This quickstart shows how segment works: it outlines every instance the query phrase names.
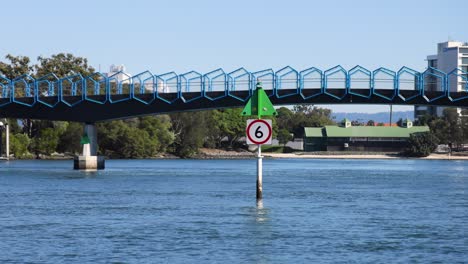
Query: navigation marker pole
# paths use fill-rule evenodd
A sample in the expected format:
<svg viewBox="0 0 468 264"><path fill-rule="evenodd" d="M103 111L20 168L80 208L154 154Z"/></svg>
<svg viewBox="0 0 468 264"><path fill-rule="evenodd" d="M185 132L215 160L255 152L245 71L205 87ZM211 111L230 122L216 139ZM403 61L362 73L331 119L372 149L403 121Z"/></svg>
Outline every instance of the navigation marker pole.
<svg viewBox="0 0 468 264"><path fill-rule="evenodd" d="M247 120L246 137L247 144L253 144L257 145L257 176L256 193L257 205L262 204L263 192L262 176L263 168L261 149L262 144L271 144L272 130L272 120L265 119L261 119L262 116L267 116L278 115L268 96L262 88L261 82L257 82L256 88L243 110L241 114L243 116L257 116L257 119L251 119Z"/></svg>
<svg viewBox="0 0 468 264"><path fill-rule="evenodd" d="M257 182L256 197L257 201L262 199L263 194L262 183L262 172L263 168L262 163L261 149L261 145L256 145L258 146L257 153Z"/></svg>

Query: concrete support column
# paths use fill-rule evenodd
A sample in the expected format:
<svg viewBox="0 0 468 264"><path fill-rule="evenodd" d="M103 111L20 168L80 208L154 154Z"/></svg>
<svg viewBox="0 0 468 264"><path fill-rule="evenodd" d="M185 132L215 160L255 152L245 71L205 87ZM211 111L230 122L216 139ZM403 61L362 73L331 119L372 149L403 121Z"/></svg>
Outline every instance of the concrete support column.
<svg viewBox="0 0 468 264"><path fill-rule="evenodd" d="M97 156L98 149L97 138L97 129L94 123L86 123L84 127L84 135L87 139L82 141L83 147L83 151L82 155L75 157L74 162L74 170L101 170L105 168L105 161L103 156Z"/></svg>
<svg viewBox="0 0 468 264"><path fill-rule="evenodd" d="M97 138L97 129L94 123L86 123L84 129L84 134L88 136L89 139L90 151L91 156L97 156L98 147Z"/></svg>

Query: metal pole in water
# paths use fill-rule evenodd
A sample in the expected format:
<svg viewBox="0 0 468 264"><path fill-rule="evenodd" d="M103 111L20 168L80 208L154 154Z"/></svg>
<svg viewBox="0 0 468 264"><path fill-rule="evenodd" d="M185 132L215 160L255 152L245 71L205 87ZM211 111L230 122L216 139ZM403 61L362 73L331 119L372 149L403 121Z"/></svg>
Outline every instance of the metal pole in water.
<svg viewBox="0 0 468 264"><path fill-rule="evenodd" d="M261 155L261 145L258 145L257 158L257 186L256 195L257 201L260 200L262 200L262 192L263 194L262 185L262 159L263 157Z"/></svg>

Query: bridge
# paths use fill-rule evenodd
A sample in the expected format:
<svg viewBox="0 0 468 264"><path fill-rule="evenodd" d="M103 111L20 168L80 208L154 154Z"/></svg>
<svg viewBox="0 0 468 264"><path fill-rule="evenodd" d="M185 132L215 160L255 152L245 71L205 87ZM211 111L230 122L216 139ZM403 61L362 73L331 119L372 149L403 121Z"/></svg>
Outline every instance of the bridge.
<svg viewBox="0 0 468 264"><path fill-rule="evenodd" d="M89 123L154 114L211 109L243 107L252 94L257 80L262 82L263 86L274 105L311 104L383 104L406 105L428 105L458 107L468 107L468 74L458 69L446 73L434 68L429 68L422 73L404 66L397 72L384 68L379 68L372 71L360 66L347 70L340 66L323 71L314 67L300 71L288 66L275 72L271 69L249 72L243 68L227 73L221 68L204 74L193 71L182 74L172 72L156 75L148 71L132 76L122 72L108 76L102 73L95 73L89 76L77 74L59 78L52 73L38 78L27 75L20 76L11 80L0 76L0 117L72 121ZM457 86L463 89L452 88Z"/></svg>
<svg viewBox="0 0 468 264"><path fill-rule="evenodd" d="M86 123L85 130L90 146L88 155L96 158L90 162L96 164L102 161L97 161L97 132L94 122L155 114L225 108L242 107L252 95L258 81L262 82L264 89L274 105L310 104L378 104L401 105L426 105L468 108L468 73L457 68L447 73L431 67L421 72L403 66L398 72L385 68L379 68L372 71L360 66L347 70L339 65L323 71L314 67L299 71L289 66L276 71L269 69L252 72L242 68L227 73L222 68L203 74L195 71L179 74L172 72L156 75L148 71L131 76L121 71L110 76L99 72L86 76L75 74L59 78L53 73L37 78L27 75L20 76L11 80L0 75L0 117L71 121ZM75 159L75 168L81 168L79 163L89 163L89 159L81 160Z"/></svg>

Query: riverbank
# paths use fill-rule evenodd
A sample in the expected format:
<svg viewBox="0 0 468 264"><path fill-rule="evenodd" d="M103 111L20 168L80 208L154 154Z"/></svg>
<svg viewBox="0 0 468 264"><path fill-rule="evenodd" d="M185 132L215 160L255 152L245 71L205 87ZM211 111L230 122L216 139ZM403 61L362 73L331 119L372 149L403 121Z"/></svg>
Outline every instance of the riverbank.
<svg viewBox="0 0 468 264"><path fill-rule="evenodd" d="M243 149L233 150L213 149L205 148L201 148L200 150L199 148L199 153L192 158L199 159L237 159L254 158L256 155L256 153L250 152L246 150Z"/></svg>
<svg viewBox="0 0 468 264"><path fill-rule="evenodd" d="M362 153L340 153L336 152L330 153L325 152L323 153L305 153L301 152L287 153L281 153L263 152L262 155L266 158L285 159L415 159L438 160L468 160L468 155L460 155L438 154L434 153L426 157L407 157L399 155L396 153L368 153L370 152ZM206 159L228 159L251 158L256 158L256 152L251 152L244 150L230 151L218 149L213 149L201 148L199 154L193 158Z"/></svg>
<svg viewBox="0 0 468 264"><path fill-rule="evenodd" d="M455 153L455 155L443 154L432 154L427 157L418 158L416 157L407 157L399 155L396 153L371 153L367 152L363 153L356 152L356 153L349 152L345 153L335 152L322 152L306 153L302 152L284 153L263 152L262 154L265 158L282 159L415 159L438 160L468 160L468 155L466 155ZM243 149L231 150L200 148L198 154L194 155L191 159L248 159L255 158L257 154L256 152L251 152ZM38 159L49 160L62 160L73 159L73 155L59 154L49 156L41 155ZM166 153L147 159L180 159L180 157L167 153ZM105 158L110 160L111 158Z"/></svg>
<svg viewBox="0 0 468 264"><path fill-rule="evenodd" d="M328 153L327 152L321 153L305 153L301 152L283 153L263 152L262 154L265 158L282 159L415 159L438 160L468 160L468 155L460 155L438 154L434 153L426 157L419 158L417 157L407 157L399 155L396 153L371 153L367 152L363 153L355 152L357 153L340 153L336 152ZM255 158L257 154L256 152L251 152L244 150L231 151L218 149L211 149L203 148L199 150L199 154L194 157L196 159L234 159Z"/></svg>
<svg viewBox="0 0 468 264"><path fill-rule="evenodd" d="M350 152L346 153L333 152L309 153L300 152L286 153L263 152L262 154L265 158L286 159L415 159L438 160L468 160L468 155L460 155L438 154L434 153L426 157L408 157L402 156L397 153L371 153L367 152L363 153L358 152L354 153ZM254 158L256 157L256 152L250 152L245 150L227 151L228 150L215 149L201 148L198 155L192 158L199 159L231 159Z"/></svg>
<svg viewBox="0 0 468 264"><path fill-rule="evenodd" d="M263 156L269 158L284 158L317 159L415 159L438 160L468 160L468 156L462 156L443 154L432 154L427 157L423 157L419 158L415 157L406 157L398 155L392 154L345 154L341 155L337 154L329 155L324 154L324 155L296 153L263 153Z"/></svg>

